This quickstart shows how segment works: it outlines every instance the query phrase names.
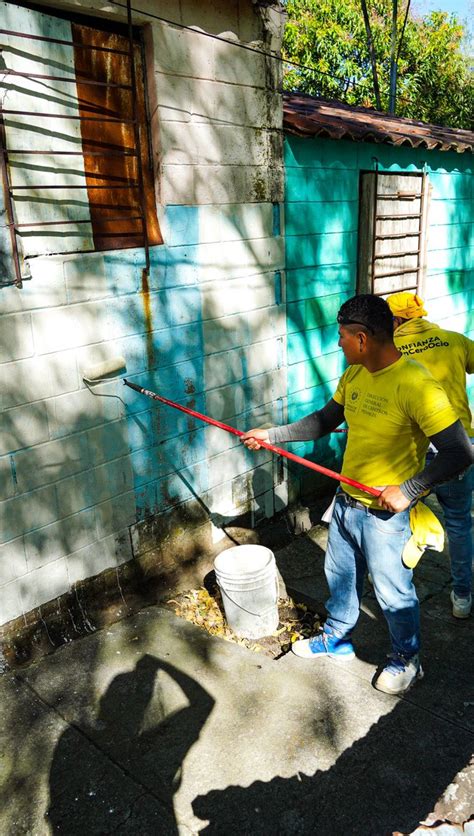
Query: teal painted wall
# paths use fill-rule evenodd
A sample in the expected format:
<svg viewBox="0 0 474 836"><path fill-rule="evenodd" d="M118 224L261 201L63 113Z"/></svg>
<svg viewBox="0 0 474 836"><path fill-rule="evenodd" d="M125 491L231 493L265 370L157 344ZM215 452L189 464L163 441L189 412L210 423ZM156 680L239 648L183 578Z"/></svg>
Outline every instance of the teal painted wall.
<svg viewBox="0 0 474 836"><path fill-rule="evenodd" d="M381 172L428 172L431 189L428 219L427 268L425 297L430 319L449 329L460 331L474 339L474 236L472 155L394 147L386 145L324 139L304 139L287 135L285 142L285 213L286 259L288 399L288 422L293 421L324 405L332 395L344 366L342 352L338 349L335 317L340 304L356 290L359 195L360 171L374 169L376 159ZM339 463L343 440L339 435L315 444L309 443L292 445L294 451L320 462L335 465ZM297 474L293 472L302 494L317 484L309 471ZM471 377L470 389L474 402L474 381Z"/></svg>

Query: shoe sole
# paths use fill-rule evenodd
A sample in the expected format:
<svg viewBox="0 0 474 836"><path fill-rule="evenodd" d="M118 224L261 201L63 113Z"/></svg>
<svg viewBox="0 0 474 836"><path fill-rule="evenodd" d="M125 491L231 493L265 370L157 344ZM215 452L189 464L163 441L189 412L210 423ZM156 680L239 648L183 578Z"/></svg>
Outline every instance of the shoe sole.
<svg viewBox="0 0 474 836"><path fill-rule="evenodd" d="M420 667L419 671L412 681L404 690L398 691L378 687L376 681L374 684L374 688L379 691L391 695L396 696L400 696L406 694L413 686L416 682L424 677L424 670Z"/></svg>
<svg viewBox="0 0 474 836"><path fill-rule="evenodd" d="M355 658L355 653L344 655L328 654L320 653L309 655L299 653L292 649L292 653L299 658L314 660L320 658L329 658L343 661L347 661L351 660Z"/></svg>
<svg viewBox="0 0 474 836"><path fill-rule="evenodd" d="M456 614L453 610L452 614L454 618L459 619L466 619L470 617L471 613L471 611L462 614L458 612Z"/></svg>

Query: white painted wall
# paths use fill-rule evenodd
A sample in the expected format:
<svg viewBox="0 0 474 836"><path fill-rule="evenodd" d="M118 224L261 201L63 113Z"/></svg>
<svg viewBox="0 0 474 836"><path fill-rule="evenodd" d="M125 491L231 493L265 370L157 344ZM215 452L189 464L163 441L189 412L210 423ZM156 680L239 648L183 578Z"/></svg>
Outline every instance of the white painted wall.
<svg viewBox="0 0 474 836"><path fill-rule="evenodd" d="M40 256L30 260L32 279L21 289L0 287L0 386L2 412L0 420L0 625L68 591L75 582L132 559L141 519L193 499L193 492L204 498L212 511L228 519L251 506L255 519L273 514L275 493L285 500L284 484L275 489L274 464L264 452L253 458L234 437L202 424L190 426L186 415L158 407L114 381L94 387L93 396L80 379L86 365L123 353L127 360L127 375L149 388L240 428L281 420L285 406L286 382L282 365L286 329L281 290L284 257L279 208L282 199L281 104L275 93L279 67L266 66L264 57L206 37L205 32L266 50L278 48L283 17L270 9L260 13L249 0L223 0L210 5L189 0L141 3L133 23L147 25L147 49L156 189L164 246L153 248L148 294L142 286L143 251ZM69 8L108 17L121 11L97 2L79 2ZM194 27L185 31L145 15L145 11ZM43 252L52 251L46 237Z"/></svg>

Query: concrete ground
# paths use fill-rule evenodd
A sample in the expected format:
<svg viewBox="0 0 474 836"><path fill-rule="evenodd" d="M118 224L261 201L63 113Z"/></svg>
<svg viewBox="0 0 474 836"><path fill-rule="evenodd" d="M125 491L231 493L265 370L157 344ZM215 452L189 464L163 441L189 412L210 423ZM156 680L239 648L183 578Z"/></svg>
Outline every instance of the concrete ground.
<svg viewBox="0 0 474 836"><path fill-rule="evenodd" d="M442 820L465 823L474 813L474 771L471 762L474 738L473 618L458 622L450 615L448 558L434 554L425 557L415 572L422 608L424 678L402 699L375 692L370 681L388 649L386 627L370 586L365 593L361 618L354 639L358 658L350 662L301 660L290 653L277 661L212 636L156 605L64 647L35 664L0 677L0 833L4 836L60 834L90 836L97 834L220 834L336 836L427 833L417 825ZM314 601L321 610L326 593L322 564L325 530L319 525L275 552L280 570L293 595ZM462 828L429 829L437 834L474 833L474 820Z"/></svg>

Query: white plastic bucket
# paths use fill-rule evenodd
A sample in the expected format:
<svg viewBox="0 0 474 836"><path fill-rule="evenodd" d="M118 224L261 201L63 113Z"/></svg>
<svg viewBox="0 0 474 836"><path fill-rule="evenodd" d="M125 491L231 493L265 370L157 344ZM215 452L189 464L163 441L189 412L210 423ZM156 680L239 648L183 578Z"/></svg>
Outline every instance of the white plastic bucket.
<svg viewBox="0 0 474 836"><path fill-rule="evenodd" d="M278 584L274 554L269 548L257 545L242 545L225 550L218 555L214 563L217 582L221 591L227 621L230 627L238 636L254 639L269 635L275 631L279 623L278 606Z"/></svg>

